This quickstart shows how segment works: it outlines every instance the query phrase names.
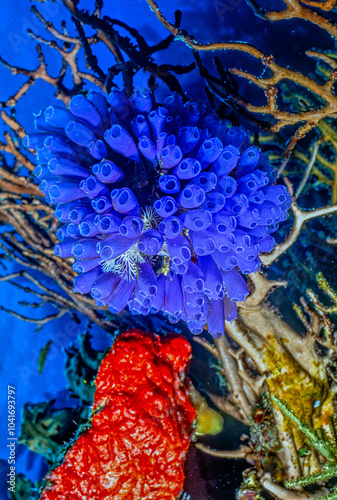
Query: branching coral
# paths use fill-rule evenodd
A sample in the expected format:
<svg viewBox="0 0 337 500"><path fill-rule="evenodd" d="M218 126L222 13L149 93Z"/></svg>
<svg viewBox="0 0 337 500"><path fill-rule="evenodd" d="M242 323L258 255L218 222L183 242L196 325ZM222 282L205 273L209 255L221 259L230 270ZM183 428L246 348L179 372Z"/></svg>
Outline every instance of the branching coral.
<svg viewBox="0 0 337 500"><path fill-rule="evenodd" d="M274 131L290 124L299 126L296 137L289 144L286 155L302 135L317 124L321 127L329 122L328 114L334 116L336 103L333 86L335 76L333 63L323 55L307 53L330 64L326 82L320 83L315 79L281 66L251 45L241 43L199 44L179 29L179 18L173 26L167 22L153 3L157 16L172 32L165 42L153 48L146 45L142 37L123 26L136 40L136 46L117 32L121 24L107 17L102 18L99 4L93 14L81 11L75 2L64 0L64 3L76 20L78 38L69 36L66 30L59 32L38 14L45 27L58 39L57 46L48 41L49 48L57 51L63 59L62 75L48 82L58 89L58 95L68 107L72 98L85 88L85 82L96 83L101 91L112 91L114 75L121 73L128 97L133 93L133 75L141 68L150 73L149 86L153 86L155 78L162 78L169 88L188 100L182 93L179 82L173 74L193 69L154 63L151 57L155 49L165 48L175 36L200 53L204 50L231 49L249 54L269 68L273 75L259 78L236 69L231 73L247 78L265 91L268 101L266 106L254 107L241 98L238 91L228 95L228 88L222 80L209 74L197 57L199 69L210 91L228 104L245 107L253 113L271 114L275 119ZM262 407L262 395L267 391L285 401L307 426L324 427L335 410L333 401L335 386L332 370L335 342L333 335L326 337L327 328L332 328L318 302L316 311L311 311L303 300L301 314L307 331L300 336L267 302L269 294L275 287L288 285L282 280L269 280L261 273L256 271L249 275L248 282L250 293L245 302L237 302L238 316L236 321L226 322L226 335L213 341L207 338L207 333L198 338L200 343L220 361L227 385L224 395L208 394L217 408L249 426L252 416L252 409ZM58 294L43 285L42 292L33 291L43 302L48 301L56 305L62 314L67 311L81 311L110 331L114 324L105 320L103 310L97 311L92 300L73 293L69 287L75 274L69 264L53 254L53 247L56 243L56 221L44 198L37 195L37 187L25 170L20 170L23 164L31 173L35 162L28 152L22 153L18 138L24 138L25 132L16 120L3 112L2 117L15 134L6 136L7 144L0 145L4 152L14 154L16 161L14 168L6 165L1 173L1 220L5 225L11 221L14 227L3 236L3 248L15 250L17 261L35 270L39 270L59 283L63 292ZM281 484L286 479L296 481L309 474L319 473L324 463L317 453L304 454L300 452L305 444L303 434L289 423L280 410L275 408L274 419L269 415L268 425L276 429L283 449L270 452L265 449L263 459L257 445L258 438L240 446L237 450L215 450L199 443L198 448L214 456L244 458L254 465L254 492L264 490L281 499L307 499L316 498L329 492L324 487L314 494L301 491L288 491L270 478L269 471ZM261 263L268 267L287 251L295 242L305 222L335 212L336 204L312 210L300 209L294 200L293 207L295 222L290 236L270 253L261 255ZM280 111L276 105L277 91L284 79L289 79L301 87L308 86L321 101L298 113L290 109ZM330 2L315 3L288 1L286 14L279 13L278 20L285 16L295 17L309 11L315 13L307 18L325 29L326 19L316 11L320 7L330 8ZM106 45L115 59L115 63L105 79L91 50L91 45L97 42ZM40 51L41 68L32 73L6 65L14 72L25 73L29 81L3 105L12 106L39 78L48 79ZM72 88L64 88L62 76L65 66L74 72ZM77 57L83 48L90 73L80 72ZM162 223L153 212L144 211L142 223L149 224L156 217L155 225ZM11 278L26 277L39 286L39 281L31 274L14 273ZM96 35L87 38L84 30L86 26L94 27ZM136 174L129 185L138 194L145 185L135 186ZM150 155L153 137L147 136L144 153L147 145ZM125 261L113 262L114 270L123 268ZM163 193L158 190L151 204L163 198ZM319 162L323 146L318 142L319 147L316 158ZM164 270L168 254L160 256ZM178 215L187 219L189 207ZM183 109L193 112L197 108L182 105ZM187 237L192 230L186 227L182 237ZM41 124L45 115L38 115L37 120ZM164 178L162 187L167 187L168 178ZM176 201L181 189L171 197ZM111 202L119 202L118 192ZM121 126L119 120L109 125ZM41 43L46 42L42 38L34 36ZM46 168L42 167L39 174L46 173ZM131 214L139 222L139 214ZM180 136L175 127L173 135ZM143 163L150 160L143 155ZM269 17L259 9L259 14ZM103 164L98 157L96 164ZM114 90L111 96L120 94ZM202 133L207 127L199 127ZM135 133L129 127L128 134ZM158 228L146 226L146 230ZM192 260L194 264L197 257L193 255ZM310 323L306 318L306 312L310 317Z"/></svg>
<svg viewBox="0 0 337 500"><path fill-rule="evenodd" d="M144 38L138 35L135 30L131 30L131 35L137 34L136 39L139 46L134 45L128 37L123 37L114 29L114 25L118 26L118 22L108 18L100 19L102 5L102 1L97 1L95 12L91 17L84 16L87 24L93 24L97 29L97 33L92 37L86 37L83 31L82 19L75 23L79 35L77 38L69 36L65 24L63 24L63 32L58 31L51 23L47 21L35 6L31 9L45 27L57 40L46 40L36 35L30 29L29 34L35 39L41 43L36 46L40 64L36 70L29 70L13 66L0 57L0 62L14 74L21 74L29 78L18 91L6 101L2 103L2 107L14 106L17 102L37 80L41 79L57 88L57 97L68 104L71 97L83 87L85 80L93 83L104 91L109 90L114 86L113 80L120 72L123 76L124 86L128 93L132 94L133 77L141 68L145 69L153 75L152 83L158 78L163 80L171 90L181 92L180 84L173 74L176 70L180 74L190 71L195 65L186 68L182 66L175 67L174 65L162 67L153 62L152 55L156 52L168 48L173 39L172 35L154 46L148 46ZM98 66L97 59L92 53L91 44L103 43L116 61L111 68L107 77ZM40 44L46 44L59 53L62 58L62 66L59 74L56 78L48 74L44 57ZM78 55L79 50L84 50L86 64L94 73L85 73L79 70ZM69 67L73 80L73 88L64 87L63 79ZM65 4L75 18L81 17L81 11L77 10L74 3L65 1ZM176 13L176 24L180 24L180 12Z"/></svg>
<svg viewBox="0 0 337 500"><path fill-rule="evenodd" d="M300 176L299 170L305 165L307 175L303 176L304 185L297 195L297 196L302 192L304 186L306 193L311 189L320 189L326 186L331 193L331 202L336 204L337 196L337 183L336 166L337 148L336 125L336 119L332 117L326 117L320 121L314 130L313 139L312 143L309 148L305 145L300 145L294 150L291 161L287 166L285 173L293 178ZM280 93L282 100L289 109L295 113L299 113L305 108L313 106L313 99L305 92L300 92L298 88L294 88L289 82L282 85L280 89ZM277 136L268 134L262 133L259 138L260 145L266 147L268 152L274 157L274 161L279 161L283 154L281 144L277 145ZM320 71L320 68L317 64L316 71L318 75Z"/></svg>
<svg viewBox="0 0 337 500"><path fill-rule="evenodd" d="M337 99L333 88L336 77L335 66L335 61L324 54L314 51L306 51L307 56L323 60L331 66L330 75L325 83L318 83L314 78L307 76L302 73L280 65L275 62L273 56L264 54L250 44L234 42L224 42L202 44L167 20L154 0L146 0L160 22L175 36L181 40L188 46L197 51L233 50L249 54L263 63L271 71L272 75L266 78L235 68L229 70L232 74L244 78L253 83L259 88L263 89L268 103L262 106L252 104L238 95L231 96L235 101L251 113L255 114L270 115L275 120L269 129L273 132L278 132L284 127L290 125L297 125L297 129L284 152L285 161L280 168L281 173L291 152L297 143L301 139L311 130L318 125L323 118L335 116L337 111ZM274 21L293 18L302 18L315 24L337 39L337 28L323 16L304 6L299 1L285 1L286 9L280 12L270 12L259 7L256 1L247 2L253 7L255 12L267 19ZM277 98L279 91L279 87L286 79L299 86L311 91L318 99L320 103L298 113L280 109L277 104ZM206 77L209 90L226 103L228 92L221 79L212 76L202 67L200 59L198 58L201 74ZM307 6L325 8L330 11L335 2L313 2Z"/></svg>
<svg viewBox="0 0 337 500"><path fill-rule="evenodd" d="M319 289L335 304L332 306L327 306L322 303L317 293L316 293L311 289L306 289L306 294L311 303L310 308L304 297L300 297L300 305L295 303L294 309L299 318L307 330L316 338L318 343L323 346L336 352L335 337L335 333L334 326L331 320L331 316L336 312L336 294L322 273L318 273L316 278ZM328 367L330 375L334 378L330 367ZM332 360L332 364L335 365L334 360Z"/></svg>
<svg viewBox="0 0 337 500"><path fill-rule="evenodd" d="M327 12L331 11L335 7L336 1L332 0L314 1L308 0L301 2L297 0L282 0L285 5L285 9L278 11L269 11L266 9L259 6L257 0L247 0L247 2L258 16L273 22L281 20L298 19L304 19L314 24L315 24L334 37L337 37L337 31L335 25L320 13L312 9L317 8Z"/></svg>
<svg viewBox="0 0 337 500"><path fill-rule="evenodd" d="M335 291L331 287L328 282L325 278L322 273L319 273L316 278L318 283L320 287L327 296L335 303L331 306L326 306L321 303L318 298L313 292L308 290L308 295L317 309L321 311L326 314L331 314L337 312L337 295Z"/></svg>
<svg viewBox="0 0 337 500"><path fill-rule="evenodd" d="M330 420L329 435L323 427L314 429L301 420L285 402L273 395L272 400L282 411L284 415L290 419L306 437L309 445L320 453L324 457L327 459L327 463L324 465L324 469L314 474L305 475L304 477L294 481L286 481L286 487L290 489L297 486L306 486L310 484L326 481L337 476L337 453L336 430L336 423L333 418ZM331 500L337 497L337 492L332 490L332 493L319 497L319 500Z"/></svg>

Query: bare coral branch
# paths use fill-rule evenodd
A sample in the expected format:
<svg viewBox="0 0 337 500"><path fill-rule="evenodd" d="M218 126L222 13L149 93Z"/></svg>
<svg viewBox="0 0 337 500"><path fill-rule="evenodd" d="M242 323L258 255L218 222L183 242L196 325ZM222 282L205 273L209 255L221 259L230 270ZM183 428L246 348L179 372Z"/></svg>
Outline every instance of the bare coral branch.
<svg viewBox="0 0 337 500"><path fill-rule="evenodd" d="M45 81L55 87L59 88L59 84L65 74L66 70L66 66L62 65L61 71L57 77L53 77L48 74L44 57L40 45L37 45L36 48L38 54L39 66L34 70L29 70L8 64L5 60L0 57L0 63L8 69L14 74L21 74L28 77L28 79L16 93L5 102L1 103L0 104L1 107L5 107L9 106L14 107L21 97L26 94L30 87L34 84L36 80L41 79ZM61 91L58 96L59 98L64 99L65 97Z"/></svg>
<svg viewBox="0 0 337 500"><path fill-rule="evenodd" d="M310 175L312 169L315 163L318 152L318 150L319 146L317 142L314 145L311 159L307 166L305 173L296 191L295 196L296 200L299 197L305 186L307 182Z"/></svg>
<svg viewBox="0 0 337 500"><path fill-rule="evenodd" d="M322 498L322 494L329 491L325 488L320 490L319 492L311 493L295 491L294 490L290 491L281 486L272 480L271 474L267 473L263 477L261 482L264 488L271 493L281 500L312 500Z"/></svg>
<svg viewBox="0 0 337 500"><path fill-rule="evenodd" d="M72 0L61 0L73 17L85 25L89 26L104 34L111 45L110 46L116 47L127 55L130 60L131 67L146 69L152 75L164 81L169 88L180 93L186 99L180 84L174 75L169 72L161 72L159 67L150 56L151 50L147 53L136 49L129 39L121 36L106 19L102 19L93 14L92 15L77 8L76 2ZM130 84L128 84L127 91L130 90Z"/></svg>
<svg viewBox="0 0 337 500"><path fill-rule="evenodd" d="M335 0L326 0L322 1L308 0L301 2L297 0L283 0L286 7L283 11L269 11L259 8L256 2L248 2L253 8L256 14L272 22L293 19L303 19L314 24L331 35L332 37L337 38L337 28L335 24L312 8L317 8L326 11L331 11L334 7L336 3Z"/></svg>
<svg viewBox="0 0 337 500"><path fill-rule="evenodd" d="M11 116L9 116L3 109L0 114L1 117L4 122L5 123L10 126L13 131L22 139L26 134L26 132L22 125L18 122Z"/></svg>
<svg viewBox="0 0 337 500"><path fill-rule="evenodd" d="M250 414L251 403L244 391L243 381L239 375L237 362L234 357L230 353L228 347L226 338L224 336L218 339L215 339L215 343L217 347L224 372L231 389L231 398L240 412L242 413L244 417L243 421L247 421Z"/></svg>
<svg viewBox="0 0 337 500"><path fill-rule="evenodd" d="M254 291L251 293L242 306L245 307L255 307L263 302L263 301L274 287L287 286L287 282L280 280L275 280L271 281L266 278L261 272L257 272L249 275L249 277L252 282L254 286Z"/></svg>
<svg viewBox="0 0 337 500"><path fill-rule="evenodd" d="M232 74L244 78L253 83L264 91L267 101L266 105L255 105L236 95L231 96L238 104L249 112L255 114L270 115L276 120L270 128L271 131L276 132L288 125L298 125L296 132L292 137L284 153L285 162L282 166L282 170L292 151L298 142L326 116L337 116L337 98L334 93L333 86L337 76L333 68L326 83L321 84L314 79L288 67L283 67L277 64L272 56L266 55L250 44L231 42L219 42L203 44L196 40L167 20L154 0L146 0L151 9L164 27L173 35L195 51L233 50L246 53L259 60L272 71L272 75L267 78L256 76L246 71L235 68L229 69ZM310 109L297 113L281 110L277 105L278 85L288 79L297 85L313 92L324 104L320 105L312 105ZM260 16L263 11L263 17L272 21L281 19L300 18L307 20L319 26L337 39L337 26L330 22L322 16L304 6L295 0L285 0L287 7L284 11L269 13L259 8L255 2L249 2L253 7L255 12ZM221 81L217 83L209 81L211 91L220 99L228 99L227 92ZM327 2L308 2L309 6L320 5L327 10L331 10L331 0ZM309 51L307 55L311 57L317 57L317 53Z"/></svg>
<svg viewBox="0 0 337 500"><path fill-rule="evenodd" d="M274 249L271 253L262 255L261 257L261 261L263 265L268 266L276 260L287 250L295 243L300 233L304 223L309 220L331 214L337 211L337 204L334 204L310 210L304 210L298 207L298 205L293 201L292 209L295 219L293 227L287 239L283 243L276 245Z"/></svg>
<svg viewBox="0 0 337 500"><path fill-rule="evenodd" d="M198 449L211 456L220 458L237 459L245 459L250 452L252 451L250 447L246 445L241 445L238 449L234 450L216 450L211 448L207 446L202 443L196 443L195 445Z"/></svg>
<svg viewBox="0 0 337 500"><path fill-rule="evenodd" d="M217 359L219 358L219 355L218 351L215 346L214 346L208 341L204 338L199 336L193 336L193 340L201 345Z"/></svg>

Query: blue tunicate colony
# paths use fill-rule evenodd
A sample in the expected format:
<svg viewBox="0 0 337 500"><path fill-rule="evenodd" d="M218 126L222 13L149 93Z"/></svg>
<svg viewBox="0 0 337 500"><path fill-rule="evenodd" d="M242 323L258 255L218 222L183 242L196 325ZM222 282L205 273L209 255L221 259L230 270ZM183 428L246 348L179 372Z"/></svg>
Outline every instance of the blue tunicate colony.
<svg viewBox="0 0 337 500"><path fill-rule="evenodd" d="M285 220L291 201L285 186L273 185L277 173L268 164L268 159L257 147L250 145L249 137L241 128L229 127L207 114L204 107L196 103L187 102L177 93L168 96L161 105L154 104L153 94L146 90L139 90L129 98L124 92L114 88L109 97L91 90L87 97L79 94L71 99L69 109L51 106L36 116L35 123L38 131L23 138L25 146L36 150L38 162L35 172L47 201L56 206L55 216L62 223L57 233L59 241L54 250L59 257L74 257L73 270L79 274L74 281L74 291L84 294L90 293L98 306L106 306L115 314L128 307L132 314L164 313L173 324L183 318L193 334L200 333L206 324L210 333L216 337L224 332L224 320L232 321L237 315L236 302L245 300L249 290L242 275L256 271L260 264L259 253L273 250L275 242L271 234L277 230L279 222Z"/></svg>

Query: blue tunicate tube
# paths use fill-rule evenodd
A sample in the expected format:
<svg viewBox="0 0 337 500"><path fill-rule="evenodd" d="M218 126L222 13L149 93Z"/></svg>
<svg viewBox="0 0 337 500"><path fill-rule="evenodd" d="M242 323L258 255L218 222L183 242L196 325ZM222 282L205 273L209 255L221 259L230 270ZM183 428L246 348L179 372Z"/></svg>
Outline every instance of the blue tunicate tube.
<svg viewBox="0 0 337 500"><path fill-rule="evenodd" d="M121 125L115 124L109 129L104 133L104 138L110 147L115 151L119 153L125 157L135 161L139 161L139 156L138 152L137 147L132 137Z"/></svg>
<svg viewBox="0 0 337 500"><path fill-rule="evenodd" d="M70 121L65 130L67 135L74 143L88 148L91 142L96 142L98 138L97 137L92 130L83 124L79 122L75 121Z"/></svg>
<svg viewBox="0 0 337 500"><path fill-rule="evenodd" d="M120 189L116 189L111 192L111 198L114 209L118 212L123 213L127 213L134 209L135 207L139 206L138 202L135 196L132 191L128 188L122 188Z"/></svg>
<svg viewBox="0 0 337 500"><path fill-rule="evenodd" d="M138 243L138 249L142 252L148 255L156 255L161 249L164 243L164 239L161 233L156 229L152 228L147 230L142 234L140 239Z"/></svg>
<svg viewBox="0 0 337 500"><path fill-rule="evenodd" d="M73 286L74 284L73 292L84 294L86 294L90 292L93 284L102 273L100 266L96 267L92 270L88 272L81 274L75 278L74 277Z"/></svg>
<svg viewBox="0 0 337 500"><path fill-rule="evenodd" d="M176 238L181 232L183 228L183 224L179 217L178 218L174 216L170 216L166 218L159 224L158 229L166 238L171 239Z"/></svg>
<svg viewBox="0 0 337 500"><path fill-rule="evenodd" d="M178 210L178 206L177 203L173 197L169 196L164 196L164 197L160 199L155 201L154 206L154 207L157 212L159 216L164 218L172 215Z"/></svg>

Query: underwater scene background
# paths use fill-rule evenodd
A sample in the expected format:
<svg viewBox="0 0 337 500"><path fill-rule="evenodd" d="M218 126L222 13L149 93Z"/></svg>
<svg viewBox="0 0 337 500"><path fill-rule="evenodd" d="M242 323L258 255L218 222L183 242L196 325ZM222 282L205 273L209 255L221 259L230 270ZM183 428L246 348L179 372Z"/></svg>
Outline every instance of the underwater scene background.
<svg viewBox="0 0 337 500"><path fill-rule="evenodd" d="M335 260L337 195L336 74L337 11L334 0L269 2L244 0L180 1L153 2L148 0L118 2L18 0L1 6L0 80L1 126L0 206L1 408L0 499L72 499L83 498L220 500L337 498L337 443L335 426L337 285Z"/></svg>

